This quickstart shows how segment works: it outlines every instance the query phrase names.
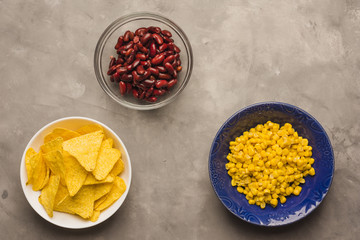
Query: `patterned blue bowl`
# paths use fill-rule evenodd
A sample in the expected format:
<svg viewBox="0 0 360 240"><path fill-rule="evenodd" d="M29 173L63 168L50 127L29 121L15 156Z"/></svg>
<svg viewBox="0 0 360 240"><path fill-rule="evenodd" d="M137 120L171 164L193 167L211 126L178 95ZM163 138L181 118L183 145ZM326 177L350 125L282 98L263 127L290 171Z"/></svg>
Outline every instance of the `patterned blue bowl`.
<svg viewBox="0 0 360 240"><path fill-rule="evenodd" d="M318 121L305 111L295 106L289 104L278 102L265 102L249 106L237 112L224 123L217 133L211 146L209 158L209 173L212 186L219 199L228 210L241 219L253 224L264 226L277 226L289 224L299 220L311 213L323 200L329 189L333 178L334 168L334 156L332 147L329 139L325 131ZM302 185L302 190L299 196L290 195L285 204L280 204L275 208L267 205L264 210L256 205L250 205L243 194L238 193L235 187L231 187L231 177L226 173L225 164L229 161L225 158L229 152L229 142L233 140L244 132L257 125L265 123L269 120L281 124L290 123L300 136L307 138L313 149L314 166L316 173L314 177L308 176L305 178L306 182Z"/></svg>

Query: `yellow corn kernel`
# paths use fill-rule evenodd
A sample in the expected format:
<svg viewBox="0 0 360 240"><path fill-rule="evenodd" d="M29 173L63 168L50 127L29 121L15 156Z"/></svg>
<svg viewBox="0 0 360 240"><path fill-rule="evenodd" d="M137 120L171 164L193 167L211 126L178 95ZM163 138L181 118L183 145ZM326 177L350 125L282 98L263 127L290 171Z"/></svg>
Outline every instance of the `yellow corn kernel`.
<svg viewBox="0 0 360 240"><path fill-rule="evenodd" d="M287 187L286 190L286 195L288 195L292 194L294 189L291 187Z"/></svg>
<svg viewBox="0 0 360 240"><path fill-rule="evenodd" d="M302 189L300 186L296 186L293 192L293 194L297 196L298 195L299 195Z"/></svg>
<svg viewBox="0 0 360 240"><path fill-rule="evenodd" d="M283 204L286 202L286 197L282 196L280 196L280 203Z"/></svg>
<svg viewBox="0 0 360 240"><path fill-rule="evenodd" d="M278 200L276 199L272 199L271 198L270 203L272 206L272 207L276 207L278 204Z"/></svg>
<svg viewBox="0 0 360 240"><path fill-rule="evenodd" d="M309 175L314 176L315 174L315 169L313 168L312 167L309 171Z"/></svg>

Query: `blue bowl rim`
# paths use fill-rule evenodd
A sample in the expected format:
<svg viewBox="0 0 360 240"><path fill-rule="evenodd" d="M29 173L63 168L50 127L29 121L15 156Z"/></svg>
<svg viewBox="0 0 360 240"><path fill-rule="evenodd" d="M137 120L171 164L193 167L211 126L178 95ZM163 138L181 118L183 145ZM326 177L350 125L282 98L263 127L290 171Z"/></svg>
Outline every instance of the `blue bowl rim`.
<svg viewBox="0 0 360 240"><path fill-rule="evenodd" d="M257 226L266 227L280 227L295 223L303 219L307 216L311 214L320 205L327 195L331 187L333 180L334 176L335 164L334 153L332 145L330 139L327 134L325 130L322 126L319 121L310 114L304 110L294 105L283 102L273 101L267 101L263 102L260 102L248 105L237 111L228 118L221 126L217 132L214 138L210 148L209 154L208 167L209 177L210 183L216 195L220 202L224 205L226 209L238 218L246 222ZM286 107L295 109L302 112L307 115L318 124L320 128L330 145L331 149L331 153L333 161L333 167L329 184L328 190L323 196L319 204L309 211L306 215L291 222L288 222L284 224L274 225L266 225L253 222L247 220L242 218L233 212L221 199L213 184L210 170L211 166L211 153L214 148L215 141L218 137L226 125L236 116L241 112L251 108L263 105L268 105L270 104L281 105Z"/></svg>

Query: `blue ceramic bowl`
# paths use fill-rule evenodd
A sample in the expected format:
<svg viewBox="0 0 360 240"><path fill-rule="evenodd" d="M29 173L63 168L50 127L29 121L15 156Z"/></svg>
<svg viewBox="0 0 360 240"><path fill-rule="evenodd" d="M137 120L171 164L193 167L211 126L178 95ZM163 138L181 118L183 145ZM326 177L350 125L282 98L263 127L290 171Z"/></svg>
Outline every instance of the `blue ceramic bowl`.
<svg viewBox="0 0 360 240"><path fill-rule="evenodd" d="M209 158L209 172L211 183L219 199L228 210L241 219L253 224L264 226L278 226L288 224L297 221L311 213L322 201L329 189L332 181L334 170L334 156L332 147L329 139L325 131L318 121L305 111L295 106L289 104L277 102L266 102L252 105L245 108L237 112L226 121L218 131L211 146ZM306 182L302 185L302 190L299 196L290 195L285 204L280 204L275 208L267 205L264 210L256 205L250 205L243 194L238 193L235 187L231 187L231 178L227 173L225 165L228 161L226 158L229 152L229 143L246 131L258 124L265 124L268 120L281 124L290 123L300 136L307 138L311 147L315 161L313 165L316 172L315 176L308 176L305 178Z"/></svg>

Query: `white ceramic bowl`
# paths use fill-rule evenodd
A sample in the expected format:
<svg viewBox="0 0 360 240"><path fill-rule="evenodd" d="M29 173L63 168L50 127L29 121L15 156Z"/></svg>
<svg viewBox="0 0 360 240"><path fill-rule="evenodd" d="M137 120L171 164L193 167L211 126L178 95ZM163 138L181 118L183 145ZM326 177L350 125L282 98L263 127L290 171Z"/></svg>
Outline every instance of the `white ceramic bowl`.
<svg viewBox="0 0 360 240"><path fill-rule="evenodd" d="M29 203L36 212L46 220L58 226L65 227L63 228L78 229L87 228L98 224L104 221L113 215L120 207L123 203L130 189L132 175L130 158L128 153L124 144L118 135L106 125L93 119L82 117L67 117L59 119L48 124L39 130L31 139L25 149L22 157L20 169L20 178L23 191ZM101 125L104 129L105 135L112 138L114 141L114 147L120 150L122 154L122 160L124 161L125 169L119 176L124 179L127 187L123 195L112 205L101 213L99 219L95 222L88 221L74 215L54 211L54 216L50 218L41 204L39 203L38 198L40 195L40 191L32 191L32 185L26 185L27 177L25 162L25 154L27 149L31 147L37 152L38 152L45 136L55 128L60 127L75 130L85 125L94 123Z"/></svg>

